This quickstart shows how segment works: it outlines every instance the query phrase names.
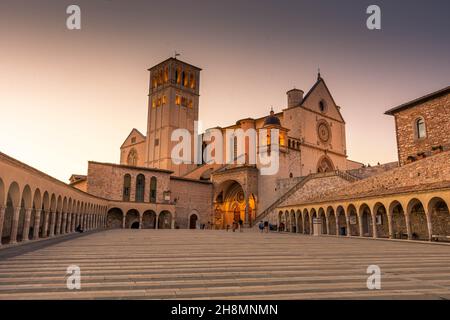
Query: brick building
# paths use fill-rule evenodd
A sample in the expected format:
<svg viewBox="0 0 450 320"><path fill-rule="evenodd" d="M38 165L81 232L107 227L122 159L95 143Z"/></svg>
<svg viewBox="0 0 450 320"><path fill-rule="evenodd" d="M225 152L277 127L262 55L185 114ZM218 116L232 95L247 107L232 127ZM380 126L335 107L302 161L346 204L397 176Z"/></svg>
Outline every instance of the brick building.
<svg viewBox="0 0 450 320"><path fill-rule="evenodd" d="M429 156L450 149L450 86L416 99L391 109L385 113L395 117L396 132L399 163L403 165Z"/></svg>

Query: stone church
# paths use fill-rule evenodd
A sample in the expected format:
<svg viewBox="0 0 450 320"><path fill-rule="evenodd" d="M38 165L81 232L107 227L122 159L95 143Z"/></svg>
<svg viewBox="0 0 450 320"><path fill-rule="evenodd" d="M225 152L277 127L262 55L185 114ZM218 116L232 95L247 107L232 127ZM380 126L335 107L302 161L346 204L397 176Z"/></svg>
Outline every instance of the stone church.
<svg viewBox="0 0 450 320"><path fill-rule="evenodd" d="M210 224L217 228L223 228L240 219L248 226L253 225L256 217L282 197L286 191L303 177L315 172L344 171L361 167L363 165L347 159L345 124L341 112L323 78L318 74L316 82L306 94L303 90L295 89L288 91L286 105L280 112L269 112L266 117L240 119L235 124L225 127L216 127L224 132L228 129L253 129L257 131L275 128L280 132L279 151L279 171L274 175L260 175L260 164L250 164L247 160L242 164L174 164L171 157L171 152L176 143L170 140L174 130L181 128L187 129L191 136L195 135L195 121L199 121L201 69L175 58L170 58L149 69L150 75L149 84L147 128L146 135L136 129L132 130L120 148L120 168L126 169L117 176L109 177L102 171L102 180L94 178L100 165L90 163L87 181L87 192L109 198L121 198L120 190L125 194L127 189L134 190L139 182L132 173L124 182L121 176L128 170L135 171L156 172L143 181L145 196L146 184L150 179L149 190L156 187L156 193L167 194L160 199L178 200L175 206L177 227L193 226L194 222L188 221L192 210L203 224ZM183 180L188 185L189 193L202 188L199 204L195 204L195 197L190 198L188 205L178 198L180 190L175 185ZM119 186L117 191L112 195L102 184L103 179ZM122 199L140 202L135 195L122 195ZM201 204L206 202L204 198L209 198L210 210L200 209ZM140 197L145 202L152 202L152 198ZM162 171L168 177L164 180L160 176ZM207 184L211 184L206 194L204 189ZM106 194L97 190L107 190ZM244 151L248 152L248 144Z"/></svg>

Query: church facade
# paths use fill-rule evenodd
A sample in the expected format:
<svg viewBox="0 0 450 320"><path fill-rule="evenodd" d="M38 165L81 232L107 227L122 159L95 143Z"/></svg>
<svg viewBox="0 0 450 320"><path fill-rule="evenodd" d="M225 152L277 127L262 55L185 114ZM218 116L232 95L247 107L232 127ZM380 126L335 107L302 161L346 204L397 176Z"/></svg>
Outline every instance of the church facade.
<svg viewBox="0 0 450 320"><path fill-rule="evenodd" d="M242 129L244 133L250 130L270 132L270 129L278 129L280 134L278 143L279 151L279 168L274 175L261 175L261 163L249 163L250 146L248 139L244 144L244 153L238 155L234 144L236 163L173 164L171 153L176 144L171 138L173 131L179 129L187 129L191 137L197 137L195 124L199 119L200 68L174 58L170 58L149 69L150 75L149 84L147 128L146 135L142 134L138 129L133 129L120 147L120 166L127 167L166 170L170 182L181 178L191 182L190 190L194 190L200 183L210 183L210 210L202 210L198 220L219 229L224 228L241 219L247 227L253 225L257 216L280 199L293 184L303 177L315 172L344 171L361 167L363 165L347 159L345 124L341 112L323 78L319 74L315 83L307 93L299 89L293 89L287 92L286 106L276 113L272 111L263 117L239 119L234 125L212 128L222 131L224 136L226 131ZM190 213L183 213L175 225L184 227L193 225L187 221ZM171 202L177 193L169 182L161 193L172 194ZM87 192L100 195L91 185L98 185L99 181L88 183ZM106 197L120 198L119 194L100 194ZM229 143L224 140L223 155ZM113 182L118 185L126 185L119 180ZM188 209L200 212L194 205ZM242 164L236 160L241 157L245 159ZM93 171L89 169L88 182ZM204 141L203 149L209 144ZM191 153L195 152L193 142ZM137 188L131 185L131 190Z"/></svg>

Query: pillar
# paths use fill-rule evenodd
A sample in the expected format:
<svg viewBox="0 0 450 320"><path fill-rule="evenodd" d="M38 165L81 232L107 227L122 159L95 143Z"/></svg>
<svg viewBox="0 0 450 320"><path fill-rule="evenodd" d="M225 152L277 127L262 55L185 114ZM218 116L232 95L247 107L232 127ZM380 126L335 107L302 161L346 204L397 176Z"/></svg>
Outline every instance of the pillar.
<svg viewBox="0 0 450 320"><path fill-rule="evenodd" d="M357 216L358 222L359 232L359 236L361 237L365 236L362 234L364 233L363 230L363 223L362 223L363 221L362 214L358 214Z"/></svg>
<svg viewBox="0 0 450 320"><path fill-rule="evenodd" d="M25 213L25 217L22 234L22 241L29 241L29 235L30 223L32 211L33 210L32 208L28 208Z"/></svg>
<svg viewBox="0 0 450 320"><path fill-rule="evenodd" d="M328 235L330 234L329 225L329 216L326 215L325 217L326 227L326 234Z"/></svg>
<svg viewBox="0 0 450 320"><path fill-rule="evenodd" d="M155 229L159 229L159 214L157 214L156 217L155 221L156 223Z"/></svg>
<svg viewBox="0 0 450 320"><path fill-rule="evenodd" d="M6 209L6 207L0 206L0 246L2 245L1 242L2 237L3 225Z"/></svg>
<svg viewBox="0 0 450 320"><path fill-rule="evenodd" d="M71 233L72 231L73 218L72 217L73 214L72 213L68 213L66 229L66 233Z"/></svg>
<svg viewBox="0 0 450 320"><path fill-rule="evenodd" d="M39 239L40 223L41 219L42 209L36 209L35 212L35 217L33 233L33 240L35 240Z"/></svg>
<svg viewBox="0 0 450 320"><path fill-rule="evenodd" d="M347 237L351 237L350 221L350 215L346 215L346 223L347 233Z"/></svg>
<svg viewBox="0 0 450 320"><path fill-rule="evenodd" d="M339 217L336 211L335 216L336 232L336 236L338 237L340 236L339 223Z"/></svg>
<svg viewBox="0 0 450 320"><path fill-rule="evenodd" d="M143 221L142 223L143 218L143 214L141 213L139 213L139 229L142 229L142 225Z"/></svg>
<svg viewBox="0 0 450 320"><path fill-rule="evenodd" d="M10 243L15 244L13 243L17 243L17 241L18 225L21 207L19 206L14 208L14 212L13 217L12 226L10 239Z"/></svg>
<svg viewBox="0 0 450 320"><path fill-rule="evenodd" d="M61 230L62 214L62 212L56 212L57 219L56 226L56 235L59 235Z"/></svg>
<svg viewBox="0 0 450 320"><path fill-rule="evenodd" d="M250 226L249 211L249 202L247 197L245 200L245 206L244 225L245 227L249 227Z"/></svg>
<svg viewBox="0 0 450 320"><path fill-rule="evenodd" d="M375 213L371 215L372 219L373 236L371 237L375 238L378 238L377 232L376 219L376 213Z"/></svg>
<svg viewBox="0 0 450 320"><path fill-rule="evenodd" d="M176 213L175 211L173 214L171 212L171 229L175 229Z"/></svg>
<svg viewBox="0 0 450 320"><path fill-rule="evenodd" d="M62 219L61 234L65 234L66 233L67 223L67 212L64 212L62 215Z"/></svg>
<svg viewBox="0 0 450 320"><path fill-rule="evenodd" d="M126 223L126 215L125 214L123 215L122 228L125 229Z"/></svg>
<svg viewBox="0 0 450 320"><path fill-rule="evenodd" d="M412 239L412 235L410 221L410 216L409 214L405 214L405 218L407 230L408 240L411 240Z"/></svg>
<svg viewBox="0 0 450 320"><path fill-rule="evenodd" d="M295 214L296 224L296 233L300 233L299 222L298 224L299 219L298 214Z"/></svg>
<svg viewBox="0 0 450 320"><path fill-rule="evenodd" d="M429 241L432 241L433 230L432 225L432 217L431 213L427 212L427 208L426 210L424 207L427 220L427 226L429 238Z"/></svg>
<svg viewBox="0 0 450 320"><path fill-rule="evenodd" d="M42 234L43 238L45 238L47 237L49 221L50 213L48 210L44 210L44 217L43 230Z"/></svg>
<svg viewBox="0 0 450 320"><path fill-rule="evenodd" d="M390 214L388 216L388 222L389 238L392 239L393 239L393 221L392 223L393 216L394 215Z"/></svg>

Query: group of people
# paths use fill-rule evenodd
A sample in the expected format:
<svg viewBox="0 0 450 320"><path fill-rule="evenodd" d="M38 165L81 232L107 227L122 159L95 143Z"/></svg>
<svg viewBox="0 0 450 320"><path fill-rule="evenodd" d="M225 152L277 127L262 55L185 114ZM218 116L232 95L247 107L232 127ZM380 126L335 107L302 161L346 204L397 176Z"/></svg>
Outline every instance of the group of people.
<svg viewBox="0 0 450 320"><path fill-rule="evenodd" d="M236 230L240 230L238 231L243 232L243 227L242 229L243 223L242 219L237 220L239 221L233 221L232 227L232 231L235 232ZM226 230L228 232L230 228L230 225L227 225Z"/></svg>
<svg viewBox="0 0 450 320"><path fill-rule="evenodd" d="M267 221L261 221L259 224L259 229L261 233L265 232L268 233L269 231L269 222Z"/></svg>

